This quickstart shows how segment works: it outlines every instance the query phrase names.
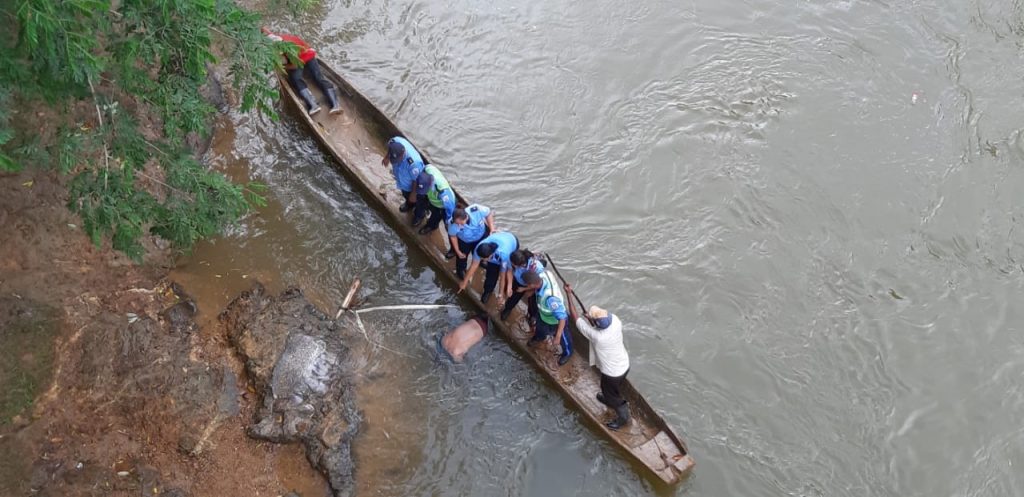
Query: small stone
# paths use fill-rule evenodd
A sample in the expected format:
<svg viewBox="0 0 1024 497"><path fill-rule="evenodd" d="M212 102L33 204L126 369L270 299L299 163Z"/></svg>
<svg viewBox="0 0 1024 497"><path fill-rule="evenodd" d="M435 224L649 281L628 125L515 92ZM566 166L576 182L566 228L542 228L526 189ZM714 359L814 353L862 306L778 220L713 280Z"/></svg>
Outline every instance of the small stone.
<svg viewBox="0 0 1024 497"><path fill-rule="evenodd" d="M117 471L117 476L122 477L126 477L130 475L130 472L128 471L119 471L118 473Z"/></svg>

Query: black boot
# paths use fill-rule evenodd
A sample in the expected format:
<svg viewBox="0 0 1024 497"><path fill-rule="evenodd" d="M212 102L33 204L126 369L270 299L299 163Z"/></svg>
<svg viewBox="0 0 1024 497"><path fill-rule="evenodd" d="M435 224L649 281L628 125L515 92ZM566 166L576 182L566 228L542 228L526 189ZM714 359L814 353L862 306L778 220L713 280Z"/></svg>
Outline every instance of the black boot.
<svg viewBox="0 0 1024 497"><path fill-rule="evenodd" d="M624 403L614 408L617 415L616 419L610 422L606 423L607 427L613 430L617 430L625 426L627 426L630 420L630 415L628 403Z"/></svg>
<svg viewBox="0 0 1024 497"><path fill-rule="evenodd" d="M492 292L485 292L481 295L480 299L482 303L486 304L490 298L492 294Z"/></svg>
<svg viewBox="0 0 1024 497"><path fill-rule="evenodd" d="M503 321L507 320L514 307L507 307L502 310L502 311L500 315L500 319Z"/></svg>
<svg viewBox="0 0 1024 497"><path fill-rule="evenodd" d="M316 101L316 100L311 91L307 88L300 90L299 94L306 104L307 110L309 115L313 115L320 111L320 108Z"/></svg>
<svg viewBox="0 0 1024 497"><path fill-rule="evenodd" d="M456 254L453 248L450 248L446 254L445 255L446 260L450 260L456 256Z"/></svg>
<svg viewBox="0 0 1024 497"><path fill-rule="evenodd" d="M332 87L327 89L326 94L330 107L329 113L333 115L334 114L338 114L342 112L336 92L336 89Z"/></svg>
<svg viewBox="0 0 1024 497"><path fill-rule="evenodd" d="M607 406L608 404L603 394L603 392L598 392L596 395L596 399L603 404Z"/></svg>
<svg viewBox="0 0 1024 497"><path fill-rule="evenodd" d="M414 208L414 204L412 204L407 201L403 201L399 208L399 211L403 213L407 212L413 209Z"/></svg>

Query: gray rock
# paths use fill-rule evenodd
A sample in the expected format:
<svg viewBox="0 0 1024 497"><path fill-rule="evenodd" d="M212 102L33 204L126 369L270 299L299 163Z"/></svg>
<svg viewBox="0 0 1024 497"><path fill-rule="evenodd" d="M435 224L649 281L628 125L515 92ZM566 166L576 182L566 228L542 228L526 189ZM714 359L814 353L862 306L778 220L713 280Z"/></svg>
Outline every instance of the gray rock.
<svg viewBox="0 0 1024 497"><path fill-rule="evenodd" d="M348 349L343 341L351 335L308 302L298 289L289 289L276 298L267 296L265 288L257 283L253 288L236 298L219 317L224 324L231 342L245 360L246 371L262 398L254 422L248 429L248 434L254 438L280 443L302 442L310 463L325 475L336 497L349 496L353 491L352 479L353 469L350 442L357 432L360 422L349 377Z"/></svg>

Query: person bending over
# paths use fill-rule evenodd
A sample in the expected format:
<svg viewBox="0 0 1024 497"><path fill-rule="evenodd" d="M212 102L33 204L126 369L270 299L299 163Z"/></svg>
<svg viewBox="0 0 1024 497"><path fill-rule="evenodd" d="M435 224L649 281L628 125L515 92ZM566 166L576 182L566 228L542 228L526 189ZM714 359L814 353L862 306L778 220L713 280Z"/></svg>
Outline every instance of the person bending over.
<svg viewBox="0 0 1024 497"><path fill-rule="evenodd" d="M403 137L395 136L387 141L387 154L381 159L382 167L390 165L392 174L395 179L397 189L402 193L403 201L399 208L400 212L407 212L415 207L416 197L414 191L416 187L416 180L425 167L421 156L414 146Z"/></svg>
<svg viewBox="0 0 1024 497"><path fill-rule="evenodd" d="M561 290L554 282L549 272L545 271L540 274L530 272L524 273L523 277L528 289L536 293L538 309L538 318L536 322L533 337L528 341L528 345L535 346L550 340L560 346L558 365L561 366L567 363L573 351L571 335L566 326L568 317Z"/></svg>
<svg viewBox="0 0 1024 497"><path fill-rule="evenodd" d="M417 226L429 214L426 224L419 230L419 234L426 235L437 229L442 220L450 222L455 208L455 195L448 182L439 169L432 165L427 164L418 176L416 182L416 200L412 226Z"/></svg>
<svg viewBox="0 0 1024 497"><path fill-rule="evenodd" d="M480 204L473 204L465 208L456 208L453 213L452 219L447 228L453 255L456 257L456 274L459 279L464 279L467 266L469 254L475 249L479 242L495 231L493 214L490 208Z"/></svg>
<svg viewBox="0 0 1024 497"><path fill-rule="evenodd" d="M508 286L505 291L509 296L499 318L506 320L511 312L524 296L528 296L527 307L528 311L527 315L529 319L535 319L537 314L537 304L534 292L525 289L526 285L523 276L526 272L532 272L540 274L546 270L541 258L525 248L514 251L510 258L512 269L512 278L507 278Z"/></svg>
<svg viewBox="0 0 1024 497"><path fill-rule="evenodd" d="M505 282L504 278L508 278L509 260L511 253L518 249L519 245L518 239L511 232L496 232L481 240L471 253L472 260L468 269L459 286L459 292L463 291L469 284L479 266L483 264L486 270L481 301L486 304L497 285L499 293ZM502 285L498 285L499 280Z"/></svg>

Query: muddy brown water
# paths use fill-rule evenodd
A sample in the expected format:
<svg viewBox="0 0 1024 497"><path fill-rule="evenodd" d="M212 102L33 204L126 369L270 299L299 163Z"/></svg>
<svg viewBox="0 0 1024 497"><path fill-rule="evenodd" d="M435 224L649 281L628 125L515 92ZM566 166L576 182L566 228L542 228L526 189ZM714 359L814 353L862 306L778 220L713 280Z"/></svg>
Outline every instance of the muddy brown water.
<svg viewBox="0 0 1024 497"><path fill-rule="evenodd" d="M468 196L486 201L529 246L551 252L587 301L606 305L626 321L634 382L687 440L698 464L691 478L677 489L658 488L631 467L500 341L489 336L465 365L453 366L435 360L434 338L466 317L467 309L386 314L365 318L371 334L391 351L365 344L359 353L360 395L368 422L357 448L360 495L605 495L1024 496L1024 318L1017 303L1024 297L1021 195L1024 191L1023 8L1013 0L888 2L713 1L432 3L400 2L327 2L307 16L277 26L301 34L430 153ZM210 157L217 168L270 185L270 205L184 260L177 273L214 308L257 276L272 286L300 285L327 310L336 308L353 277L362 277L367 304L459 302L337 173L297 123L232 115Z"/></svg>

